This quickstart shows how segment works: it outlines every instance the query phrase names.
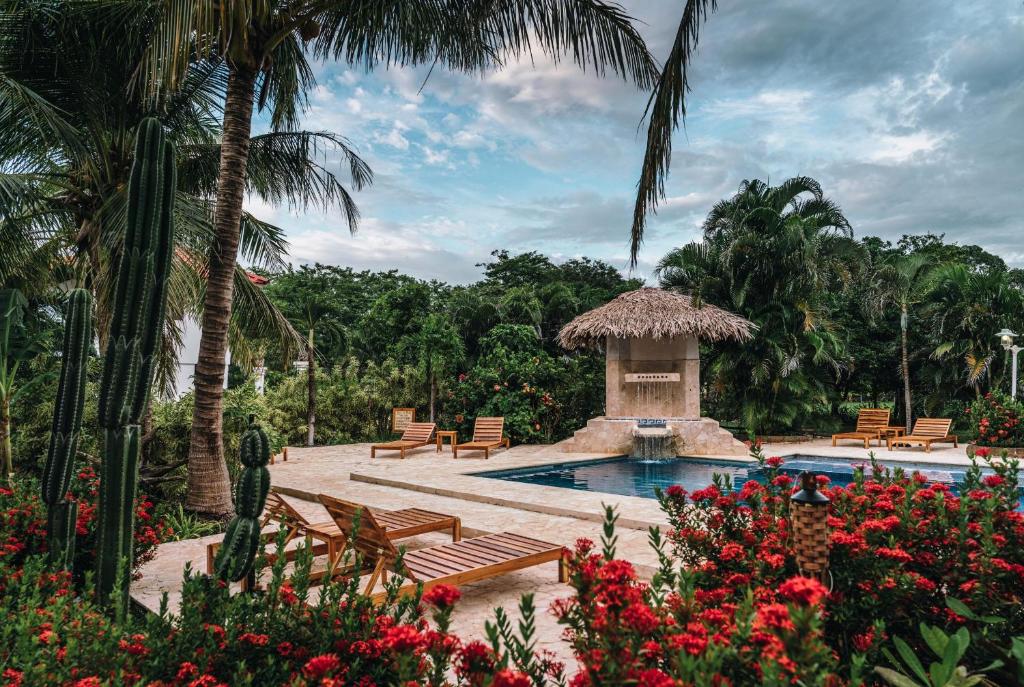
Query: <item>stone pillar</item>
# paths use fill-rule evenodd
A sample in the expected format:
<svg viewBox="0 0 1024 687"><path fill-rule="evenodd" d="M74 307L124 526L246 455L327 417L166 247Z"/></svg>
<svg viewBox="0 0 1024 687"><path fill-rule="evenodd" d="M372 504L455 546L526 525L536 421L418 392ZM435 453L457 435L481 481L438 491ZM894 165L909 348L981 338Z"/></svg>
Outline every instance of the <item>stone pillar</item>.
<svg viewBox="0 0 1024 687"><path fill-rule="evenodd" d="M699 348L696 338L676 339L619 339L609 338L606 343L606 417L613 418L651 417L696 419L700 417ZM668 374L672 378L666 381L650 382L627 381L627 375L646 375Z"/></svg>

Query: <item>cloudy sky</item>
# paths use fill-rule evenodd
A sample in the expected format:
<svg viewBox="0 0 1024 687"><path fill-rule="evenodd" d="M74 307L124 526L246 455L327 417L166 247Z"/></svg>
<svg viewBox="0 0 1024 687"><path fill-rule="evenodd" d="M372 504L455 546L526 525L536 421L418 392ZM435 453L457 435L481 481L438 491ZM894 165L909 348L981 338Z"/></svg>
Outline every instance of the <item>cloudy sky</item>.
<svg viewBox="0 0 1024 687"><path fill-rule="evenodd" d="M948 239L979 244L1015 265L1024 265L1024 1L1012 0L976 2L889 0L852 2L723 0L702 31L699 51L694 60L686 126L677 133L667 201L650 224L637 273L643 277L668 249L700 237L698 228L709 207L749 177L777 181L797 174L815 177L844 210L858 236L875 235L895 240L905 233L944 232ZM339 211L296 213L252 203L252 211L287 228L295 263L320 262L369 269L398 269L421 277L456 282L474 281L492 249L538 250L560 260L583 255L603 259L626 271L633 193L642 157L643 130L637 132L647 95L618 80L584 75L571 64L518 63L480 79L435 71L421 91L425 74L421 70L353 71L339 65L322 66L304 128L329 130L348 137L375 171L377 183L355 195L363 216L358 233L350 236ZM659 61L666 55L681 13L681 0L628 0L623 3Z"/></svg>

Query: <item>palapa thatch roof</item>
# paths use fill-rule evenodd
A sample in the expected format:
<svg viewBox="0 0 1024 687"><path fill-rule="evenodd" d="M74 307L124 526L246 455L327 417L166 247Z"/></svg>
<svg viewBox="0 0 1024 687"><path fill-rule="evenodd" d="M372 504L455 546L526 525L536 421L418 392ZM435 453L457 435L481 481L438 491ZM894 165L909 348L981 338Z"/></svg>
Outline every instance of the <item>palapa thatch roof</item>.
<svg viewBox="0 0 1024 687"><path fill-rule="evenodd" d="M695 337L701 340L714 341L729 339L742 341L750 338L756 325L742 317L709 304L695 305L690 296L658 288L646 287L633 291L623 293L605 305L576 317L559 332L558 341L564 348L573 349L596 344L607 337L626 338L654 338Z"/></svg>

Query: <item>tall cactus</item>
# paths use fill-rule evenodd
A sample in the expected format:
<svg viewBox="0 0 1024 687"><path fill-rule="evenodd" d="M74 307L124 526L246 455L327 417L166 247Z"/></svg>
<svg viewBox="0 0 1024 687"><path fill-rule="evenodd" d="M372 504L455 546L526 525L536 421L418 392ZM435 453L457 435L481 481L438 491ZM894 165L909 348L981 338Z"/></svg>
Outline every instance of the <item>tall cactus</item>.
<svg viewBox="0 0 1024 687"><path fill-rule="evenodd" d="M215 563L217 574L220 578L236 582L246 577L252 570L260 543L260 517L263 511L270 486L270 474L267 467L270 457L269 439L260 426L251 422L241 439L240 458L243 468L235 487L235 506L236 514L228 526L223 543Z"/></svg>
<svg viewBox="0 0 1024 687"><path fill-rule="evenodd" d="M72 473L84 407L87 363L92 341L92 296L87 289L75 289L69 292L62 352L62 364L57 396L55 401L48 453L42 480L42 498L48 509L48 537L51 559L61 567L70 568L74 556L75 530L78 509L77 503L66 499Z"/></svg>
<svg viewBox="0 0 1024 687"><path fill-rule="evenodd" d="M96 585L100 599L107 600L122 565L130 569L132 558L134 511L141 443L139 425L147 404L154 363L162 335L168 279L173 251L173 209L175 189L175 164L173 143L166 142L159 121L148 117L140 124L128 191L127 223L124 246L118 270L112 317L101 382L99 404L99 421L103 431L103 453L100 473L99 532ZM121 588L127 602L128 582L125 578Z"/></svg>

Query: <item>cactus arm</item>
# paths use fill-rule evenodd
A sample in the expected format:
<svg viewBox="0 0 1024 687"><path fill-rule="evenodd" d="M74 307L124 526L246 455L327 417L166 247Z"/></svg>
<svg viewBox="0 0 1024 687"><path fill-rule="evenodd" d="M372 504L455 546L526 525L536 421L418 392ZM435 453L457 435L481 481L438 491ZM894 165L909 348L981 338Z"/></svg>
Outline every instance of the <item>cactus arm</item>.
<svg viewBox="0 0 1024 687"><path fill-rule="evenodd" d="M152 117L140 123L128 191L128 213L124 247L119 264L110 331L100 388L99 420L105 434L100 474L99 522L96 588L101 601L107 602L117 583L124 597L119 605L125 608L129 592L129 579L117 580L119 570L131 569L133 541L134 505L137 488L140 451L139 424L145 409L152 380L153 360L159 348L165 314L167 281L173 249L173 202L175 195L174 146L165 140L160 123Z"/></svg>
<svg viewBox="0 0 1024 687"><path fill-rule="evenodd" d="M240 461L244 467L236 484L235 495L236 514L227 528L223 544L215 562L216 573L220 578L235 582L240 581L251 572L260 544L260 520L270 488L270 474L267 466L270 456L269 438L259 425L251 424L241 438L240 447Z"/></svg>
<svg viewBox="0 0 1024 687"><path fill-rule="evenodd" d="M57 397L55 401L49 448L42 481L42 495L44 503L52 507L64 498L69 487L84 406L87 364L92 338L92 296L86 289L74 289L69 295L62 353L62 362Z"/></svg>

